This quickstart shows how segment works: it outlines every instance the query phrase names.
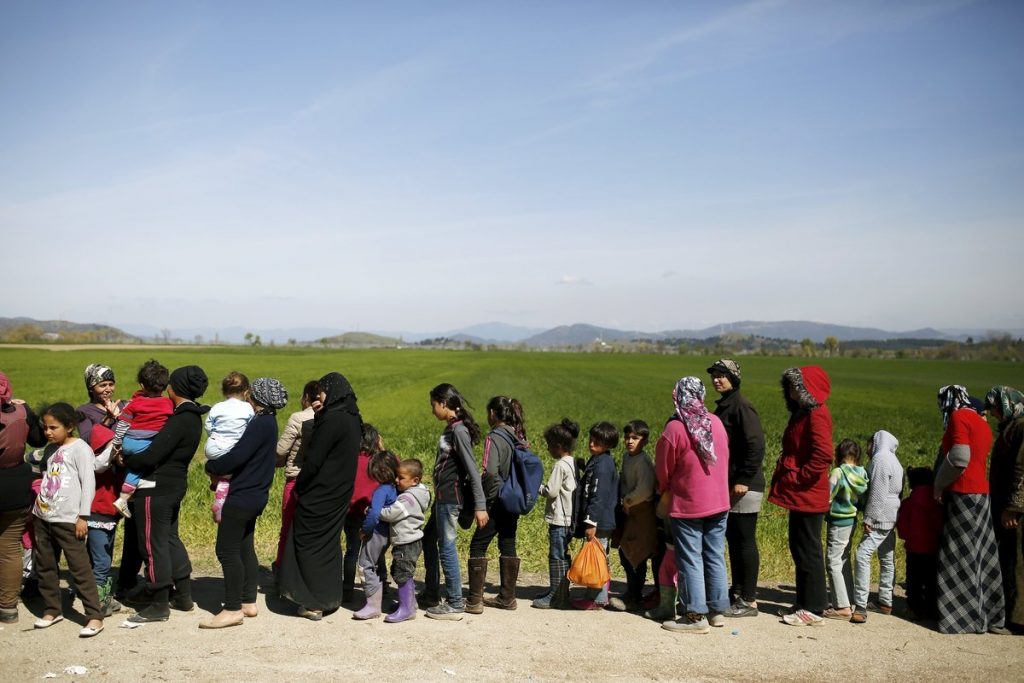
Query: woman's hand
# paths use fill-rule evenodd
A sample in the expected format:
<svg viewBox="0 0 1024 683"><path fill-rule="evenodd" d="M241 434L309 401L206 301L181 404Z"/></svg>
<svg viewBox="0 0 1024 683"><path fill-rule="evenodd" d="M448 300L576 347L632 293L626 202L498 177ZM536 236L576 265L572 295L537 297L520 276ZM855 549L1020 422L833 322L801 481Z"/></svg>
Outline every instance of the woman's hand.
<svg viewBox="0 0 1024 683"><path fill-rule="evenodd" d="M489 514L485 511L475 511L475 517L478 528L483 528L488 524L489 520Z"/></svg>
<svg viewBox="0 0 1024 683"><path fill-rule="evenodd" d="M318 398L311 403L311 407L312 407L315 413L320 412L323 407L323 403Z"/></svg>
<svg viewBox="0 0 1024 683"><path fill-rule="evenodd" d="M747 485L739 484L735 484L732 489L731 496L734 500L742 497L749 491L749 487Z"/></svg>
<svg viewBox="0 0 1024 683"><path fill-rule="evenodd" d="M76 520L75 529L75 535L78 540L84 540L87 538L88 530L88 526L86 520L80 517Z"/></svg>
<svg viewBox="0 0 1024 683"><path fill-rule="evenodd" d="M1016 529L1019 525L1020 514L1014 511L1008 510L1003 510L1001 517L1001 523L1004 529Z"/></svg>
<svg viewBox="0 0 1024 683"><path fill-rule="evenodd" d="M120 416L121 410L116 401L110 398L106 398L103 404L104 409L110 417L116 420Z"/></svg>

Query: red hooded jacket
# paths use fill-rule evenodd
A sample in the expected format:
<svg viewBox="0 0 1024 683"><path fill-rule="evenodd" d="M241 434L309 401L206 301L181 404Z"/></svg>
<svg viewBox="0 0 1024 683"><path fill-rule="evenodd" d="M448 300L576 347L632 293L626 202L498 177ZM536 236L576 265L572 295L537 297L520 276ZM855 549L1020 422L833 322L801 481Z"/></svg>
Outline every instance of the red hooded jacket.
<svg viewBox="0 0 1024 683"><path fill-rule="evenodd" d="M787 372L786 379L797 386L800 409L792 414L782 437L782 451L772 478L769 501L789 510L804 513L826 513L830 506L830 491L828 474L834 458L831 414L825 404L830 394L830 378L820 366L804 366L796 372Z"/></svg>
<svg viewBox="0 0 1024 683"><path fill-rule="evenodd" d="M125 473L124 469L111 466L103 472L95 474L95 492L90 512L116 518L120 512L112 505L119 496ZM114 437L113 431L102 424L95 424L90 433L90 446L95 454L99 455Z"/></svg>

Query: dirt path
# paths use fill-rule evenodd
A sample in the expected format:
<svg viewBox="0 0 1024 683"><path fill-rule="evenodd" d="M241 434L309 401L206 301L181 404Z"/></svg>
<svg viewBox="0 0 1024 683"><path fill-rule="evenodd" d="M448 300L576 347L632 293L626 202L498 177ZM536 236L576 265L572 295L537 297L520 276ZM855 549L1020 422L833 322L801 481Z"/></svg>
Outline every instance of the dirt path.
<svg viewBox="0 0 1024 683"><path fill-rule="evenodd" d="M42 632L31 629L34 616L23 604L20 623L0 629L4 681L40 680L50 671L60 680L150 681L220 681L349 680L456 681L729 680L925 680L940 676L945 680L1011 681L1024 679L1024 638L1009 636L945 636L898 618L872 614L864 626L829 621L821 628L784 626L771 614L792 597L787 590L764 589L760 617L735 620L705 636L672 634L635 615L606 612L581 613L531 609L526 599L539 593L543 577L524 577L518 611L487 610L480 616L467 615L461 622L437 622L422 617L403 624L352 621L346 608L317 623L291 616L291 604L259 595L260 615L241 626L218 631L200 631L198 623L219 607L222 585L220 578L196 579L197 609L190 613L174 612L168 623L146 625L134 630L118 628L130 609L107 620L105 631L91 641L76 638L82 614L66 610L66 621ZM85 666L89 673L76 676L63 673L69 665Z"/></svg>

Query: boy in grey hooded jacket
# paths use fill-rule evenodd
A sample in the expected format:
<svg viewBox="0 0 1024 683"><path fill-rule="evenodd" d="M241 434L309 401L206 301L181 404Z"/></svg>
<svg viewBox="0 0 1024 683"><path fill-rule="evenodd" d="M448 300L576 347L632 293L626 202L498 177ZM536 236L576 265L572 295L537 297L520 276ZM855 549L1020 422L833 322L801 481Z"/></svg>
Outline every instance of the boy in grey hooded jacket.
<svg viewBox="0 0 1024 683"><path fill-rule="evenodd" d="M871 459L867 467L869 481L864 516L864 535L857 549L854 594L854 614L851 620L859 624L865 622L870 577L871 557L877 551L879 557L880 575L878 598L879 611L886 614L891 613L893 600L892 595L895 573L895 535L894 530L900 505L903 486L903 468L896 454L899 443L895 436L884 430L880 430L873 435L870 451Z"/></svg>
<svg viewBox="0 0 1024 683"><path fill-rule="evenodd" d="M415 618L416 610L414 575L417 563L422 550L423 528L426 510L430 507L430 492L421 482L423 465L418 459L408 459L400 463L396 485L399 491L398 497L394 503L381 509L379 519L390 524L389 532L392 545L392 557L391 576L399 586L399 608L385 618L386 622L393 623Z"/></svg>

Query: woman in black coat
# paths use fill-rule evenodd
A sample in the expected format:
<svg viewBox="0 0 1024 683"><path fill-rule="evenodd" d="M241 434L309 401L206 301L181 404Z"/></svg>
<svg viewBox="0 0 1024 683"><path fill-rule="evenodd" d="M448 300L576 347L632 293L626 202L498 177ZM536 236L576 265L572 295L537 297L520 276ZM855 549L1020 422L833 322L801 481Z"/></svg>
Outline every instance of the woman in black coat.
<svg viewBox="0 0 1024 683"><path fill-rule="evenodd" d="M266 507L269 490L273 482L276 460L276 446L278 435L276 411L286 405L288 394L277 379L261 377L252 382L249 400L255 412L238 441L229 452L207 462L205 469L211 475L231 475L230 483L217 533L216 553L224 574L225 596L222 610L210 620L200 623L200 628L214 629L243 624L245 617L257 617L258 562L254 546L254 533L257 519Z"/></svg>
<svg viewBox="0 0 1024 683"><path fill-rule="evenodd" d="M339 373L331 373L320 379L321 392L319 402L314 404L316 413L310 439L294 489L298 499L291 532L288 537L282 562L279 586L281 595L299 605L298 615L318 621L325 611L337 610L342 601L343 562L340 539L353 490L358 459L362 422L353 389L347 379Z"/></svg>

